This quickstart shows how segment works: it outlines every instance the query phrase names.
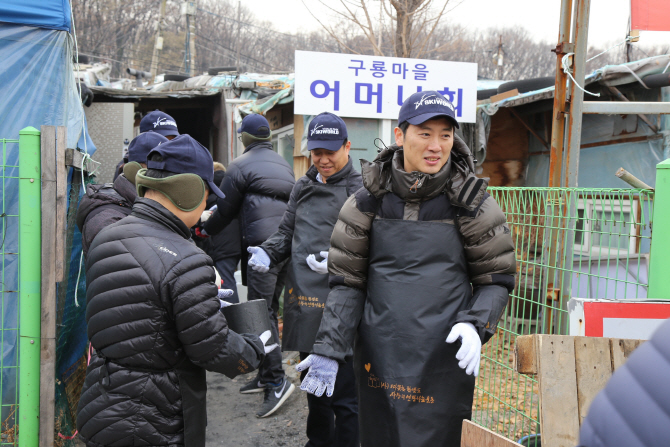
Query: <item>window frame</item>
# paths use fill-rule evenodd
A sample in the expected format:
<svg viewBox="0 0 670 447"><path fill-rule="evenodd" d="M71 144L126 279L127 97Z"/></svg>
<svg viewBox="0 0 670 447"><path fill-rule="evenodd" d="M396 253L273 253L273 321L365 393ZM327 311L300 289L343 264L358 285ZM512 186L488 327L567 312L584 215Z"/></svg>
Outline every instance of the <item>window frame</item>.
<svg viewBox="0 0 670 447"><path fill-rule="evenodd" d="M591 197L580 197L577 206L577 212L584 209L583 226L582 230L575 230L575 237L577 231L581 231L582 235L582 244L575 243L573 244L574 255L587 256L598 259L617 258L628 258L639 253L639 243L638 243L640 219L640 207L639 198L621 200L605 199L595 199ZM628 249L612 248L604 246L593 245L594 225L596 223L595 216L595 212L626 213L632 216L633 223L629 220L625 223L630 227Z"/></svg>

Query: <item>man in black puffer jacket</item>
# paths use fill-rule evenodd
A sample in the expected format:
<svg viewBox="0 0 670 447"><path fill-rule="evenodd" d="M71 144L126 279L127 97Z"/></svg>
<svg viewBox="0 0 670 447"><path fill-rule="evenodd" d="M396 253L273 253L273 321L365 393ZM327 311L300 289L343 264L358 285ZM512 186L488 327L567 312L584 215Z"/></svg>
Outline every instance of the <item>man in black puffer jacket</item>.
<svg viewBox="0 0 670 447"><path fill-rule="evenodd" d="M130 216L103 229L94 240L88 254L86 267L88 336L95 351L91 357L78 407L77 427L80 435L89 447L133 447L137 446L204 447L206 422L206 385L205 370L220 372L231 378L255 370L273 346L263 347L272 334L237 334L229 330L223 315L211 259L191 242L189 228L197 222L204 208L208 193L224 196L213 182L212 158L208 151L188 135L183 135L156 148L148 155L148 169L139 170L136 177L138 196Z"/></svg>
<svg viewBox="0 0 670 447"><path fill-rule="evenodd" d="M84 255L87 255L88 249L96 235L105 227L120 220L129 215L137 194L134 182L134 175L140 168L145 167L148 153L160 144L169 141L166 137L154 132L148 132L139 135L131 141L128 152L128 161L124 166L124 174L116 177L113 183L87 185L87 190L81 201L77 211L76 222L82 234L82 243Z"/></svg>
<svg viewBox="0 0 670 447"><path fill-rule="evenodd" d="M258 246L276 232L283 216L295 181L293 172L288 163L272 149L270 126L262 115L253 114L245 117L238 131L245 147L244 153L230 163L222 185L222 190L226 197L217 201L217 211L203 224L204 235L213 235L218 233L236 217L240 219L243 254L250 247ZM286 381L281 361L281 354L278 350L267 357L264 363L259 369L259 376L241 388L240 393L266 392L264 402L257 416L265 418L277 410L295 387ZM243 283L248 286L248 300L266 299L268 311L273 327L273 343L279 343L277 320L278 303L284 284L287 267L284 262L265 274L246 269L247 259L242 260Z"/></svg>

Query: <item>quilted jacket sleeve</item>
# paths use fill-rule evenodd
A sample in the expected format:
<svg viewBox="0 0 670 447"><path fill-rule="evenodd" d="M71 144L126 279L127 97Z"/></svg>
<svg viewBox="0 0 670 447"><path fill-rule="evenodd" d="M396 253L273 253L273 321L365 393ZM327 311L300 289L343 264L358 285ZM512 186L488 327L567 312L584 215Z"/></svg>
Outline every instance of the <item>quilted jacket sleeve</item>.
<svg viewBox="0 0 670 447"><path fill-rule="evenodd" d="M222 373L231 378L257 369L264 357L263 345L257 335L237 334L229 329L225 318L220 311L220 303L217 297L217 288L214 283L215 277L210 258L202 253L198 253L185 258L172 268L166 277L164 291L168 294L178 335L186 354L193 363L208 370Z"/></svg>
<svg viewBox="0 0 670 447"><path fill-rule="evenodd" d="M369 233L374 213L366 208L366 204L370 199L366 191L362 189L347 200L343 206L331 238L328 262L331 290L328 297L319 329L313 349L313 353L332 358L344 363L352 354L356 331L362 316L366 295L369 242Z"/></svg>
<svg viewBox="0 0 670 447"><path fill-rule="evenodd" d="M509 293L513 290L515 282L516 264L514 247L509 228L504 214L494 199L486 193L478 209L459 217L458 224L464 240L464 247L471 281L473 288L473 297L467 309L459 313L456 322L471 322L478 330L483 343L489 340L495 332L498 321L508 301Z"/></svg>

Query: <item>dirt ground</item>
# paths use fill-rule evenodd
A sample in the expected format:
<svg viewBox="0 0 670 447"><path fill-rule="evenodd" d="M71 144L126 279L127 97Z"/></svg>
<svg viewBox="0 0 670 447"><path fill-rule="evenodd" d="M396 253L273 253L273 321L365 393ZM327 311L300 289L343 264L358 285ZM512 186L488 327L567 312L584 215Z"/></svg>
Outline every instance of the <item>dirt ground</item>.
<svg viewBox="0 0 670 447"><path fill-rule="evenodd" d="M298 352L283 353L285 370L288 378L297 388L279 410L267 418L260 419L255 416L262 403L263 393L242 395L238 390L245 383L255 377L256 373L240 376L232 380L220 374L207 372L208 391L207 396L207 405L208 419L206 443L207 447L224 446L249 447L271 447L278 446L303 447L307 441L305 433L307 410L306 393L299 389L299 373L294 369L298 359Z"/></svg>

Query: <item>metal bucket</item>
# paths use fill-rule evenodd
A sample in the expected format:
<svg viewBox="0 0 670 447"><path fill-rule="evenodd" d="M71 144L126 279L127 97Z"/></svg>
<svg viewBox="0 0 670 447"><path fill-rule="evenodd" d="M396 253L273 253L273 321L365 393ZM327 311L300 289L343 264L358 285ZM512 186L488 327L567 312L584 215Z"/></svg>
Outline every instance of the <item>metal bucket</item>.
<svg viewBox="0 0 670 447"><path fill-rule="evenodd" d="M266 331L271 330L271 326L268 314L267 305L265 300L254 300L231 305L223 308L222 311L228 323L229 328L233 331L239 334L253 334L258 336Z"/></svg>

